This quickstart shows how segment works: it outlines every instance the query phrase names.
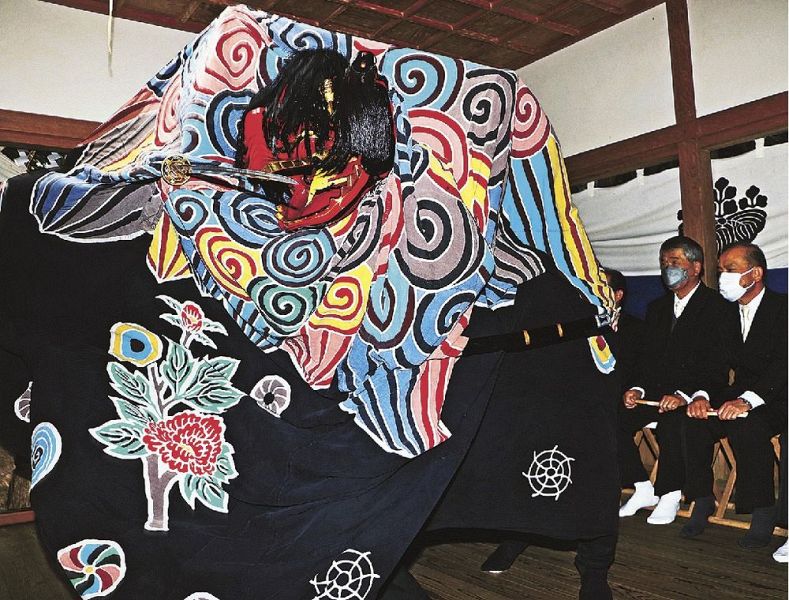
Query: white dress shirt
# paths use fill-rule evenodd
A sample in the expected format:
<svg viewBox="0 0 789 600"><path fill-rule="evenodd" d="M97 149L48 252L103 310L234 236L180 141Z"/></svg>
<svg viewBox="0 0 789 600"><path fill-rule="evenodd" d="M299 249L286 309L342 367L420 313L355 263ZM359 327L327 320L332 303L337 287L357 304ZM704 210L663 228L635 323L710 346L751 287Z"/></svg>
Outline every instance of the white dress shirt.
<svg viewBox="0 0 789 600"><path fill-rule="evenodd" d="M700 286L700 281L687 295L681 298L676 294L674 294L674 315L676 319L680 319L679 318L692 297Z"/></svg>

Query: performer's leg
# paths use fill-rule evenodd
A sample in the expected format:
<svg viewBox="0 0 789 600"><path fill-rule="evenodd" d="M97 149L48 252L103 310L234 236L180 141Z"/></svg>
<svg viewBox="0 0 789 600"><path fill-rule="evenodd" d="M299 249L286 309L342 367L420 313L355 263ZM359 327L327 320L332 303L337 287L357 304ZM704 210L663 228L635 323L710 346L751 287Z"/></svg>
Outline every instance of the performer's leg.
<svg viewBox="0 0 789 600"><path fill-rule="evenodd" d="M528 547L529 543L524 540L509 540L500 544L488 557L481 566L481 571L493 574L497 574L505 571L509 569L521 553Z"/></svg>
<svg viewBox="0 0 789 600"><path fill-rule="evenodd" d="M714 513L715 503L713 492L713 475L711 466L715 442L725 434L718 419L685 419L683 427L683 439L686 479L684 492L687 502L696 501L690 520L683 527L679 535L687 538L699 536L707 526L709 516Z"/></svg>
<svg viewBox="0 0 789 600"><path fill-rule="evenodd" d="M614 560L618 535L612 534L595 538L579 540L575 562L576 567L581 577L581 585L579 593L579 600L608 600L612 598L612 593L608 583L608 571Z"/></svg>
<svg viewBox="0 0 789 600"><path fill-rule="evenodd" d="M383 587L381 592L378 597L378 600L430 600L430 597L411 574L408 569L410 562L401 562L396 569L390 578L389 582Z"/></svg>

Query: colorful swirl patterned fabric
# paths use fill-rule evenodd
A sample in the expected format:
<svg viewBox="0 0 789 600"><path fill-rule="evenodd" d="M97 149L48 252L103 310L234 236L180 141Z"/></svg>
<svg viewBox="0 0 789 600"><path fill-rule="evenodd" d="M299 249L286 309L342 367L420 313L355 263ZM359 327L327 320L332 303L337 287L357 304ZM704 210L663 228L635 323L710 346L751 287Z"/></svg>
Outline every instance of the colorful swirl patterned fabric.
<svg viewBox="0 0 789 600"><path fill-rule="evenodd" d="M570 197L560 146L539 103L514 73L424 52L396 48L349 35L334 33L263 12L230 7L87 140L76 167L66 174L52 173L39 180L30 203L42 231L80 242L104 242L152 233L148 264L159 281L191 276L203 294L221 301L245 334L264 351L284 350L312 388L327 387L335 377L348 398L340 405L386 451L413 458L451 435L441 421L442 403L472 307L477 304L494 308L512 303L517 285L545 271L534 249L547 252L567 278L604 318L613 302ZM176 188L159 178L162 158L174 153L232 164L240 115L251 96L273 79L284 58L296 50L320 47L333 48L349 58L362 49L375 53L380 72L388 81L396 128L395 168L341 221L323 228L284 232L277 225L273 207L254 186L244 181L241 190L194 179Z"/></svg>

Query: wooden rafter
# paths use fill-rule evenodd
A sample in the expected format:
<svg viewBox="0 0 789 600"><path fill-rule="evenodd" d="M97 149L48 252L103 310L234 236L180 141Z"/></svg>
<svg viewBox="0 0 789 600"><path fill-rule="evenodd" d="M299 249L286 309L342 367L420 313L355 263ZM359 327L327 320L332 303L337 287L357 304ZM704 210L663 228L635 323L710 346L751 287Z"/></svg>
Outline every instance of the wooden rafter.
<svg viewBox="0 0 789 600"><path fill-rule="evenodd" d="M676 124L668 127L571 156L566 159L568 175L573 186L660 163L678 156L678 143L683 139L683 132ZM787 130L787 91L698 118L696 124L700 146L707 151Z"/></svg>
<svg viewBox="0 0 789 600"><path fill-rule="evenodd" d="M252 7L282 15L312 25L320 26L396 45L447 53L455 57L475 60L482 52L487 62L499 67L517 68L560 49L657 4L659 0L633 0L629 4L611 0L564 0L542 13L522 8L507 0L445 0L448 6L456 8L461 12L433 10L434 0L413 0L395 4L381 0L308 0L301 4L279 0L247 0ZM176 2L161 0L116 0L114 12L115 17L146 22L166 27L197 32L207 25L208 15L216 14L216 10L236 4L238 0L183 0ZM46 0L56 4L107 14L107 0ZM474 24L488 16L509 20L512 25L480 31ZM579 8L598 10L602 16L590 24L580 24L577 16ZM363 27L365 11L370 17L370 27ZM399 28L397 37L393 31L405 22L413 28ZM463 44L464 38L475 43Z"/></svg>
<svg viewBox="0 0 789 600"><path fill-rule="evenodd" d="M201 32L206 24L193 21L182 22L179 16L172 16L126 6L114 9L114 17L159 25L167 28L195 32ZM106 0L46 0L51 3L96 13L107 15L109 6Z"/></svg>
<svg viewBox="0 0 789 600"><path fill-rule="evenodd" d="M16 144L29 147L57 150L69 150L86 138L99 125L97 122L0 109L0 141L4 144Z"/></svg>

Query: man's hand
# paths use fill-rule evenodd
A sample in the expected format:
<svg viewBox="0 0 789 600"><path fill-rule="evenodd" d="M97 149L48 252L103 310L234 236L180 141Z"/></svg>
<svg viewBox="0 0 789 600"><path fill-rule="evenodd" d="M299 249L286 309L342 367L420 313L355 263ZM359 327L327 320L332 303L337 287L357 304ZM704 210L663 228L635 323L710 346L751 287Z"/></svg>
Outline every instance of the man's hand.
<svg viewBox="0 0 789 600"><path fill-rule="evenodd" d="M642 393L637 390L631 389L624 392L623 397L623 402L626 409L632 409L636 407L636 401L642 398Z"/></svg>
<svg viewBox="0 0 789 600"><path fill-rule="evenodd" d="M686 404L685 400L679 396L675 395L664 395L661 399L659 404L658 411L659 413L663 413L675 410L676 409L681 406L685 406Z"/></svg>
<svg viewBox="0 0 789 600"><path fill-rule="evenodd" d="M708 411L712 410L709 400L702 396L698 396L687 406L687 415L692 418L699 419L708 419Z"/></svg>
<svg viewBox="0 0 789 600"><path fill-rule="evenodd" d="M741 398L737 398L737 399L725 402L718 410L718 418L722 420L731 420L737 418L739 414L747 413L750 409L750 405Z"/></svg>

